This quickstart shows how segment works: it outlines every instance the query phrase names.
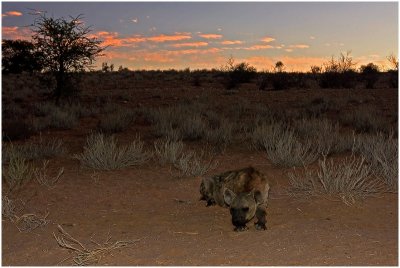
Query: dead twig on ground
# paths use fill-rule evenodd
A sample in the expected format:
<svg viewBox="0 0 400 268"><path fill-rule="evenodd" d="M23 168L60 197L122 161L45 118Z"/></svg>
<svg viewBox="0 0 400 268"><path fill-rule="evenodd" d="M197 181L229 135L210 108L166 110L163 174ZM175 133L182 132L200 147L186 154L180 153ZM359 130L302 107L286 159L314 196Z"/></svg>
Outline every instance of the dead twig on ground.
<svg viewBox="0 0 400 268"><path fill-rule="evenodd" d="M113 243L110 243L111 236L108 237L106 241L102 245L96 242L91 241L98 246L92 250L87 248L80 242L69 234L58 224L58 231L62 234L58 237L53 231L53 235L59 246L73 251L77 255L73 257L74 264L79 265L89 265L98 263L103 256L113 250L116 249L125 247L135 242L137 242L141 239L134 240L124 241L117 241Z"/></svg>
<svg viewBox="0 0 400 268"><path fill-rule="evenodd" d="M34 230L40 227L44 226L48 224L47 218L49 214L49 212L48 211L44 217L37 216L36 214L25 214L21 216L16 216L16 220L15 222L17 229L21 232L29 232Z"/></svg>

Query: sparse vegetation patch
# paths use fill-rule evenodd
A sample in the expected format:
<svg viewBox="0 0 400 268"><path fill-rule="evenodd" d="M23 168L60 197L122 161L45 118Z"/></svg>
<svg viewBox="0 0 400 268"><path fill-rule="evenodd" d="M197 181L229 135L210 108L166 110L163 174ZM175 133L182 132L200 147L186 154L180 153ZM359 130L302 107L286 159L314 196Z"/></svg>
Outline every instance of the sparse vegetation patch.
<svg viewBox="0 0 400 268"><path fill-rule="evenodd" d="M130 166L140 165L144 163L149 159L150 155L148 152L145 152L143 147L144 143L138 137L131 143L127 145L118 145L116 140L113 136L109 137L104 136L104 134L92 134L87 139L86 145L83 153L73 156L80 161L82 165L90 168L102 170L115 170Z"/></svg>

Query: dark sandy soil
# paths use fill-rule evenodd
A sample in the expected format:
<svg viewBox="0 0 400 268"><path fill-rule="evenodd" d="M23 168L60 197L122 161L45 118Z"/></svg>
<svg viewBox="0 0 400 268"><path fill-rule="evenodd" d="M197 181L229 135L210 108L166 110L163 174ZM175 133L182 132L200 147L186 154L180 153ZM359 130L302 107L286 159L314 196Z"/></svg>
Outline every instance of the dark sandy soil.
<svg viewBox="0 0 400 268"><path fill-rule="evenodd" d="M49 131L43 136L62 138L70 152L51 161L50 170L54 171L63 166L66 173L54 188L48 189L33 182L16 194L16 200L20 199L26 204L21 213L35 213L41 216L48 212L48 225L27 233L19 232L15 225L5 218L2 222L2 265L73 265L73 252L59 247L53 235L59 235L56 225L61 225L66 231L90 249L98 247L92 240L102 243L110 236L110 242L131 240L136 242L106 254L99 260L98 265L398 265L398 194L386 194L357 201L355 205L349 206L340 201L322 197L308 199L294 198L286 194L288 184L287 169L279 168L271 164L263 153L240 146L233 146L217 157L219 165L211 174L252 165L266 174L273 182L268 209L267 223L268 231L256 231L252 223L248 224L249 230L245 232L234 232L228 209L217 207L206 207L204 202L198 201L200 178L178 178L172 174L169 167L160 167L152 162L139 167L128 168L118 171L97 171L81 168L78 161L71 158L72 153L81 152L92 121L83 119L78 127L68 131ZM322 94L341 96L341 90L324 91L257 92L245 91L232 95L224 95L223 91L215 91L216 97L225 100L239 100L243 98L280 104L291 105L300 99L309 100ZM138 93L131 106L155 105L172 102L178 98L200 95L204 91L190 92L179 90L144 90ZM367 99L385 107L396 105L397 93L393 90L384 90L366 95L364 90L351 92L355 99ZM117 135L122 140L129 140L138 131L148 128L138 123L127 132ZM148 135L144 134L143 139L149 144Z"/></svg>

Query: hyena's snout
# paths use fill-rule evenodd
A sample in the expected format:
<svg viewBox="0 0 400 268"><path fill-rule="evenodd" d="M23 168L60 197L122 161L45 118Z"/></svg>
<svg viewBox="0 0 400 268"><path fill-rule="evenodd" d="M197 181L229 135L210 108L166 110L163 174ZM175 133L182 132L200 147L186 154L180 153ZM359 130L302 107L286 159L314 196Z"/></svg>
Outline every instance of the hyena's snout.
<svg viewBox="0 0 400 268"><path fill-rule="evenodd" d="M246 225L249 220L249 218L251 219L252 217L249 217L249 208L241 208L237 209L233 208L230 208L230 212L232 217L232 224L236 227L241 227Z"/></svg>

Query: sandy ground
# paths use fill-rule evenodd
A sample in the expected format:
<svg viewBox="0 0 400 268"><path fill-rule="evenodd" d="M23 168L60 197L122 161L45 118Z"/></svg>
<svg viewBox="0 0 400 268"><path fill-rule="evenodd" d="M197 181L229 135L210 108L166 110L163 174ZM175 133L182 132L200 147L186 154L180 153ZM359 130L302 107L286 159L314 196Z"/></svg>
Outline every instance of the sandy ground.
<svg viewBox="0 0 400 268"><path fill-rule="evenodd" d="M234 233L228 209L215 206L206 208L204 201L198 201L200 178L178 178L172 174L169 167L160 167L152 163L119 171L95 172L80 167L79 162L66 155L52 160L50 168L54 171L63 165L66 173L54 188L48 189L33 182L16 194L18 199L24 200L25 206L22 213L34 213L41 215L49 212L47 225L27 233L19 232L15 225L6 219L2 220L2 265L73 265L73 252L59 247L53 235L58 235L57 225L61 225L66 231L90 249L98 247L92 240L102 244L110 236L110 242L123 241L136 241L125 247L111 251L99 260L98 265L394 265L398 265L398 194L387 194L357 202L354 206L348 206L339 201L325 198L297 199L286 194L288 183L286 174L288 170L276 167L269 162L264 154L244 148L232 147L216 158L220 164L211 174L251 165L259 169L273 181L267 213L267 231L258 231L249 223L249 231ZM62 137L72 153L82 151L82 146L89 129L81 127L91 122L83 120L80 126L70 131L52 131L44 135ZM146 91L131 105L173 101L176 96L191 95L182 91ZM282 102L291 103L297 102L292 93L278 92L256 92L252 94L245 91L242 95L252 99L268 100L276 103ZM385 90L385 95L368 95L384 106L398 96ZM130 132L119 134L120 138L128 140L132 133L144 126L134 126ZM319 94L299 91L305 99ZM239 99L238 95L222 95L228 99ZM332 90L332 95L341 93ZM358 96L366 96L361 92Z"/></svg>

